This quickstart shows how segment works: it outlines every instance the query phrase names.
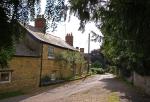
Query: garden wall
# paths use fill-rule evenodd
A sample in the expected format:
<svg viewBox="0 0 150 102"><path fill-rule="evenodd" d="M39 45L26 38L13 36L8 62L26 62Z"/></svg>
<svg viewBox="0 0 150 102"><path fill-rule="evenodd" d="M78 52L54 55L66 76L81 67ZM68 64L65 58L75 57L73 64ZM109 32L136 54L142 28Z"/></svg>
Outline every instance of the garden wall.
<svg viewBox="0 0 150 102"><path fill-rule="evenodd" d="M133 78L134 78L133 82L135 86L142 88L146 93L150 95L150 76L142 76L138 74L135 72L134 73Z"/></svg>

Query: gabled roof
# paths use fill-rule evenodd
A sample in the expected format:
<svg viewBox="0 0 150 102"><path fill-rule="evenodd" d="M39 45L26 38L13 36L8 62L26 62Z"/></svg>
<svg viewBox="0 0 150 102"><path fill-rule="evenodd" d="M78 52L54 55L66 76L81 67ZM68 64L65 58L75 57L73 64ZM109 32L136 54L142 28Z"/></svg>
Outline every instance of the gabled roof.
<svg viewBox="0 0 150 102"><path fill-rule="evenodd" d="M36 57L40 56L40 52L37 50L32 50L27 46L23 43L17 43L19 44L15 44L16 48L16 51L14 55L19 56L38 56Z"/></svg>
<svg viewBox="0 0 150 102"><path fill-rule="evenodd" d="M63 40L59 37L57 37L53 35L47 33L45 34L39 31L39 30L32 26L28 25L24 27L26 28L26 29L33 37L42 42L45 43L59 47L72 50L77 50L72 46L71 46L68 44Z"/></svg>

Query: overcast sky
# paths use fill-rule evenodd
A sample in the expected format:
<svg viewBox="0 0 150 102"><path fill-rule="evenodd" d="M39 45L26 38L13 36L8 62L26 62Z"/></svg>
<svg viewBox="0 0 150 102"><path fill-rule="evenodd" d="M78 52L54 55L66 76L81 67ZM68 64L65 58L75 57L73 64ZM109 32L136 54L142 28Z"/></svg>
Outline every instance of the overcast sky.
<svg viewBox="0 0 150 102"><path fill-rule="evenodd" d="M85 53L89 52L88 51L88 35L91 31L92 30L98 34L101 35L101 32L95 27L94 23L90 23L86 25L85 32L83 33L80 31L78 31L80 21L79 21L77 17L73 16L71 16L71 18L69 22L68 21L67 19L66 22L62 23L60 23L55 32L49 32L52 34L56 36L61 37L64 41L65 39L66 33L71 33L71 31L74 37L74 47L84 48L85 49ZM97 43L91 41L90 46L91 44L90 50L91 52L91 50L100 48L100 43L97 42ZM41 14L45 14L44 13L46 2L46 0L41 0Z"/></svg>

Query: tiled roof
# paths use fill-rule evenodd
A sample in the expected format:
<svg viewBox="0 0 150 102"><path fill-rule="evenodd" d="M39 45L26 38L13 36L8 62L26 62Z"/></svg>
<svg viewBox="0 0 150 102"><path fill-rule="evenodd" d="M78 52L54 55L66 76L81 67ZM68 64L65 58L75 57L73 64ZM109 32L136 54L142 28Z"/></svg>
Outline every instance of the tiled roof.
<svg viewBox="0 0 150 102"><path fill-rule="evenodd" d="M40 53L38 51L29 49L25 44L21 43L17 44L15 44L16 48L16 51L14 55L19 56L40 56Z"/></svg>
<svg viewBox="0 0 150 102"><path fill-rule="evenodd" d="M72 50L77 50L72 46L71 46L68 44L63 40L59 37L57 37L53 35L47 33L45 34L38 31L35 27L28 25L25 27L30 34L34 36L32 37L34 37L39 40L43 42L48 43L48 44L60 47Z"/></svg>

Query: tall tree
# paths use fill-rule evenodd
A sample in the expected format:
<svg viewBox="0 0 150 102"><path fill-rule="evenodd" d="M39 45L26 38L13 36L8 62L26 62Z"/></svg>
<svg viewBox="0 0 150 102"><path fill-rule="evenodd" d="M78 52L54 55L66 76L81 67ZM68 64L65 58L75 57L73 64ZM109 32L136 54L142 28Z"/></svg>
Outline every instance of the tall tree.
<svg viewBox="0 0 150 102"><path fill-rule="evenodd" d="M90 58L93 65L95 63L100 65L102 68L106 68L107 61L103 54L99 51L101 50L99 49L96 50L92 50L90 54Z"/></svg>
<svg viewBox="0 0 150 102"><path fill-rule="evenodd" d="M150 31L149 27L150 23L150 1L148 0L142 0L144 1L138 0L70 0L71 6L71 13L74 13L81 21L80 25L81 24L80 28L84 29L84 25L89 21L94 21L100 29L103 35L104 35L103 52L113 63L117 65L121 62L125 60L126 60L126 67L136 71L141 74L148 75L150 75L150 70L148 69L150 66L148 63L150 62L150 37L149 33Z"/></svg>

